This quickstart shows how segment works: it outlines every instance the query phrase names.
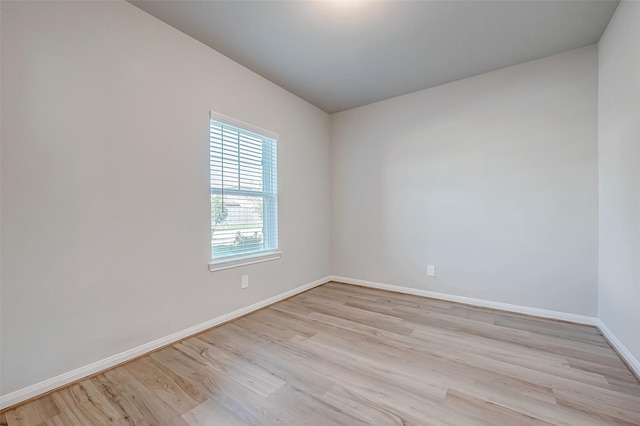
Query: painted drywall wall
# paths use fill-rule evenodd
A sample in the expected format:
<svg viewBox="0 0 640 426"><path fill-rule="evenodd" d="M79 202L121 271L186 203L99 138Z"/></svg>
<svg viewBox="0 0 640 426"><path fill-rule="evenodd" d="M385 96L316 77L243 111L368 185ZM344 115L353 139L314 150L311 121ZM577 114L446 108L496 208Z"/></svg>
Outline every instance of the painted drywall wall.
<svg viewBox="0 0 640 426"><path fill-rule="evenodd" d="M640 2L622 1L618 7L598 45L599 66L599 235L599 317L634 356L636 360L640 360L640 258Z"/></svg>
<svg viewBox="0 0 640 426"><path fill-rule="evenodd" d="M181 330L329 275L329 115L125 2L2 2L2 161L1 390L3 395ZM280 134L279 149L279 178L280 260L214 273L208 272L209 250L208 123L210 109ZM249 274L250 288L241 291L241 274Z"/></svg>
<svg viewBox="0 0 640 426"><path fill-rule="evenodd" d="M456 295L583 315L595 316L597 307L597 48L590 46L332 115L332 270L335 275ZM436 265L436 277L427 277L427 264Z"/></svg>

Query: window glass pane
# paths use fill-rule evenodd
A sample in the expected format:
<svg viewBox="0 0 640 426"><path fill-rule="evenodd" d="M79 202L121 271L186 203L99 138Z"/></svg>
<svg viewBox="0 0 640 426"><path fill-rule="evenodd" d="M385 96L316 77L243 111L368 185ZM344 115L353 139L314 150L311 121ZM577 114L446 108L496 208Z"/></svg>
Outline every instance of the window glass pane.
<svg viewBox="0 0 640 426"><path fill-rule="evenodd" d="M211 223L212 259L218 259L223 257L269 250L278 249L276 156L276 140L211 119L210 124Z"/></svg>
<svg viewBox="0 0 640 426"><path fill-rule="evenodd" d="M263 212L263 197L235 195L222 197L218 195L212 195L212 244L214 257L246 253L264 249Z"/></svg>

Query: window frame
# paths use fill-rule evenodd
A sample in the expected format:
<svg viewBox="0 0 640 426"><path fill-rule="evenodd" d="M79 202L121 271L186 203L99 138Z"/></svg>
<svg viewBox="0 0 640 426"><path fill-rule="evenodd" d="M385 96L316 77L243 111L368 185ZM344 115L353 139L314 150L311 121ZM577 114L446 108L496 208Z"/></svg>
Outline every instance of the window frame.
<svg viewBox="0 0 640 426"><path fill-rule="evenodd" d="M263 197L273 196L276 211L275 215L271 215L275 220L274 230L276 247L262 250L215 258L213 256L213 246L212 241L213 223L210 221L210 236L209 240L210 256L209 269L211 272L233 268L280 259L282 252L279 247L278 228L278 184L277 173L278 169L277 148L279 135L275 133L231 117L210 110L209 124L211 127L211 119L219 122L259 136L273 140L275 144L274 151L276 157L274 162L275 170L270 171L275 175L275 182L276 186L272 194L263 188ZM209 175L209 192L210 200L213 192L211 169L211 160L210 158ZM209 155L211 158L211 129L209 132ZM243 190L230 190L230 192L237 193L241 193ZM273 235L265 235L264 238L273 238ZM263 172L266 167L263 163ZM263 215L263 226L265 220Z"/></svg>

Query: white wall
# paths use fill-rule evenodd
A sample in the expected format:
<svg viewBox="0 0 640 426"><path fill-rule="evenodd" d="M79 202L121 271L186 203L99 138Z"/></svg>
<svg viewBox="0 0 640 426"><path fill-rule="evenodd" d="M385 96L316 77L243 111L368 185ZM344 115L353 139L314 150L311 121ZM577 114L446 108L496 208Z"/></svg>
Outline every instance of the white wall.
<svg viewBox="0 0 640 426"><path fill-rule="evenodd" d="M216 317L321 278L330 274L329 243L329 115L125 2L2 2L2 177L1 394L5 394ZM279 133L280 244L284 254L281 260L221 272L209 273L208 110L213 110ZM250 274L250 289L240 290L240 274Z"/></svg>
<svg viewBox="0 0 640 426"><path fill-rule="evenodd" d="M640 148L640 2L623 1L619 5L598 46L599 58L599 239L599 317L634 356L636 360L640 360Z"/></svg>
<svg viewBox="0 0 640 426"><path fill-rule="evenodd" d="M332 271L340 276L594 317L597 307L597 48L590 46L332 115ZM436 264L436 278L426 277L426 264Z"/></svg>

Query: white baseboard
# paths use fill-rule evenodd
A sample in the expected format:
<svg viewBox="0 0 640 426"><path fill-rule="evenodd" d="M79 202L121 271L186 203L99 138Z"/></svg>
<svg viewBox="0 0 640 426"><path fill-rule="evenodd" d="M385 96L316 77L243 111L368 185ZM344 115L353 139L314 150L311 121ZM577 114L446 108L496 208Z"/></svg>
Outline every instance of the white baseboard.
<svg viewBox="0 0 640 426"><path fill-rule="evenodd" d="M253 304L180 331L90 364L35 384L5 395L0 396L0 410L4 409L87 377L151 352L162 347L166 346L203 331L247 314L330 281L330 276L315 281Z"/></svg>
<svg viewBox="0 0 640 426"><path fill-rule="evenodd" d="M330 281L334 281L395 292L421 296L471 305L553 319L597 326L605 337L638 377L640 377L640 363L604 323L598 318L542 309L466 297L356 279L338 276L330 276L315 281L202 323L120 353L11 393L0 396L0 410L17 404L97 373L188 337L247 314Z"/></svg>
<svg viewBox="0 0 640 426"><path fill-rule="evenodd" d="M633 355L625 346L606 325L602 320L598 319L597 322L597 326L601 332L611 345L623 359L638 379L640 380L640 361L633 356Z"/></svg>
<svg viewBox="0 0 640 426"><path fill-rule="evenodd" d="M593 317L523 306L447 294L418 289L338 276L330 276L331 281L341 282L349 284L407 294L422 296L436 299L501 310L529 315L546 318L571 322L588 325L596 326L607 340L629 367L640 381L640 361L633 356L633 355L605 324L601 319Z"/></svg>
<svg viewBox="0 0 640 426"><path fill-rule="evenodd" d="M338 276L330 276L331 281L341 282L349 284L401 293L422 296L442 300L495 309L552 319L572 322L582 324L596 326L640 381L640 361L633 356L633 355L605 324L601 319L593 317L523 306L453 295L406 287Z"/></svg>
<svg viewBox="0 0 640 426"><path fill-rule="evenodd" d="M598 326L598 319L594 317L549 310L486 300L454 295L412 288L369 281L338 276L330 276L331 280L339 282L395 292L426 297L453 302L511 312L552 319L594 326Z"/></svg>

